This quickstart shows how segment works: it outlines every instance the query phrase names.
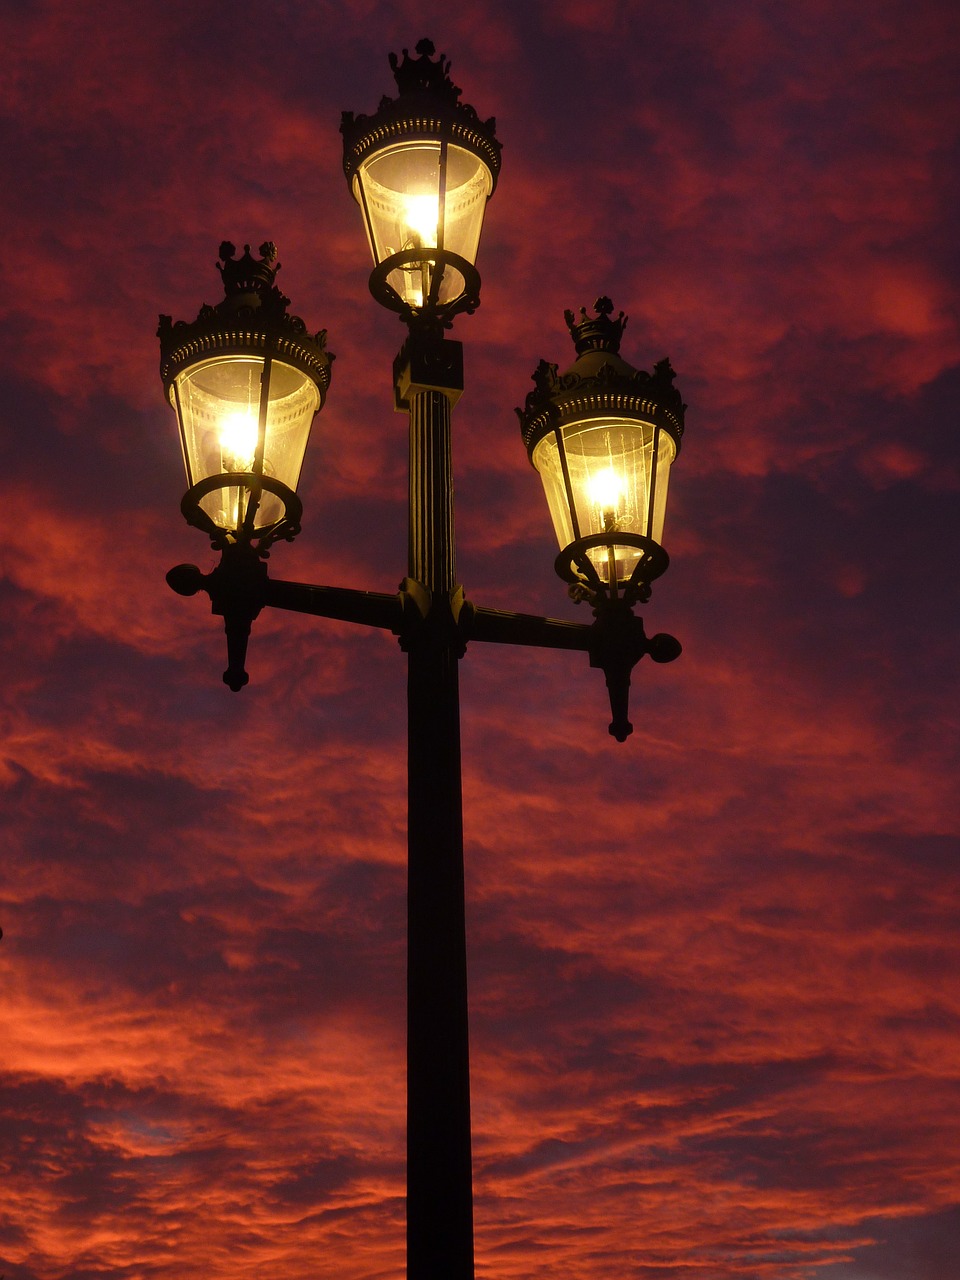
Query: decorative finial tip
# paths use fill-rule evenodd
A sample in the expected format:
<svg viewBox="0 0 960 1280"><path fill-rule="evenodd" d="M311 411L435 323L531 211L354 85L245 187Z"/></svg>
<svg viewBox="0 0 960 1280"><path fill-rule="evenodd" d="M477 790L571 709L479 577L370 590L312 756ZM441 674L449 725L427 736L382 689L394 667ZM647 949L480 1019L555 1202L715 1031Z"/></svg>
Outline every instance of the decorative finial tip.
<svg viewBox="0 0 960 1280"><path fill-rule="evenodd" d="M573 338L578 356L590 351L607 351L613 353L618 353L623 331L629 318L621 311L615 320L610 318L613 311L613 304L610 298L604 295L597 299L594 305L595 318L588 317L586 307L580 307L580 320L576 319L573 312L568 310L564 313L566 322Z"/></svg>
<svg viewBox="0 0 960 1280"><path fill-rule="evenodd" d="M274 287L274 280L280 265L277 260L278 250L274 242L265 242L259 246L260 261L251 256L249 244L245 244L243 257L236 259L236 248L230 241L223 241L219 249L220 262L216 265L222 277L226 299L242 294L262 294Z"/></svg>
<svg viewBox="0 0 960 1280"><path fill-rule="evenodd" d="M405 47L402 51L402 62L393 52L388 57L400 94L427 92L437 94L455 103L462 91L449 79L450 62L442 52L435 62L432 57L436 51L433 41L425 37L415 45L416 58L412 58Z"/></svg>

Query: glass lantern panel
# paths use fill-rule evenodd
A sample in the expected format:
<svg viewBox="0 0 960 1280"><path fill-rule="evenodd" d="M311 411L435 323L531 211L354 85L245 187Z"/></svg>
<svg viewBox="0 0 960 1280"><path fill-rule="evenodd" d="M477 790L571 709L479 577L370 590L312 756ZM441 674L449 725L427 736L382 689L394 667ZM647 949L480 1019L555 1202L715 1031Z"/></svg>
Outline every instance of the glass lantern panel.
<svg viewBox="0 0 960 1280"><path fill-rule="evenodd" d="M382 149L363 162L354 180L354 194L364 212L368 237L376 265L398 253L419 248L441 248L458 255L475 265L486 202L492 190L492 175L482 160L471 152L451 144L444 147L439 141L406 141ZM420 307L431 290L433 264L414 262L389 274L389 283L410 306ZM463 275L447 266L438 291L438 301L446 302L458 296L464 288Z"/></svg>
<svg viewBox="0 0 960 1280"><path fill-rule="evenodd" d="M255 472L277 479L295 492L312 421L321 401L316 385L308 375L276 359L270 365L266 424L262 446L262 472L258 457L261 386L264 363L262 356L221 356L193 365L176 379L181 419L181 434L189 487L208 477L235 472ZM228 486L208 494L200 504L218 526L234 529L243 521L247 491L240 486ZM265 491L254 524L258 529L271 524L283 515L284 503Z"/></svg>
<svg viewBox="0 0 960 1280"><path fill-rule="evenodd" d="M617 544L617 533L639 534L661 544L665 513L669 470L676 451L671 435L649 422L611 418L596 418L567 425L561 429L573 503L572 511L564 478L559 446L554 432L544 437L534 449L533 462L541 477L550 513L561 550L578 538L609 533L615 550L616 575L621 581L629 577L641 552L634 548ZM605 547L588 553L603 581L609 581L610 557ZM652 510L650 500L654 477L655 485Z"/></svg>

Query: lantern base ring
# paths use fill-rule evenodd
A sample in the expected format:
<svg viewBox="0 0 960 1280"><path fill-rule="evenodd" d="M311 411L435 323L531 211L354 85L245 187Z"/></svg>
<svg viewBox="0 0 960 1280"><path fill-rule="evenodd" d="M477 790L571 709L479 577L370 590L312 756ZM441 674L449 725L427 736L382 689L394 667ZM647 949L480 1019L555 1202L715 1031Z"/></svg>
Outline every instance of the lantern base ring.
<svg viewBox="0 0 960 1280"><path fill-rule="evenodd" d="M576 599L621 599L628 605L649 600L651 592L650 583L665 572L669 564L669 558L663 547L654 540L641 535L621 532L616 534L600 533L578 539L563 549L555 560L555 569L561 579L571 584L571 595ZM618 549L625 548L641 552L629 577L613 579L610 583L602 577L589 553L604 548L608 549L614 560Z"/></svg>
<svg viewBox="0 0 960 1280"><path fill-rule="evenodd" d="M464 257L447 250L427 246L408 249L394 254L379 263L371 273L369 285L372 296L382 305L400 314L409 325L425 321L445 323L461 312L471 313L479 306L481 279L476 267ZM409 303L388 281L388 277L397 270L410 270L430 264L428 293L420 307ZM448 268L459 274L463 282L460 292L448 301L441 302L437 297L445 272Z"/></svg>
<svg viewBox="0 0 960 1280"><path fill-rule="evenodd" d="M215 549L222 550L239 543L257 544L257 550L263 555L272 543L279 540L292 541L301 530L302 502L292 489L272 477L249 473L234 472L209 476L195 485L183 496L181 510L188 524L206 533ZM251 511L249 502L244 522L238 528L228 528L217 524L201 506L202 500L216 489L235 488L247 490L258 507L261 494L265 490L281 500L284 505L283 516L267 525L256 527L256 508Z"/></svg>

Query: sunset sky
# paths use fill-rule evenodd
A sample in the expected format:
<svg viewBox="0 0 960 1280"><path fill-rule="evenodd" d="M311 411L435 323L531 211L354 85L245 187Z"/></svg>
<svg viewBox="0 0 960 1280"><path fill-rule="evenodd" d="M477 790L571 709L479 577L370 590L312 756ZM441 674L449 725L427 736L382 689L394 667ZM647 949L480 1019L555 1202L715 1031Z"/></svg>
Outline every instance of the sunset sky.
<svg viewBox="0 0 960 1280"><path fill-rule="evenodd" d="M949 0L464 0L140 0L5 0L3 14L1 211L6 265L0 353L4 513L0 565L0 1273L8 1280L400 1280L403 1274L404 1096L405 660L391 635L275 611L255 623L243 693L225 689L222 622L164 585L168 567L216 558L178 511L185 484L175 423L158 379L157 313L188 319L220 297L219 242L277 242L291 311L329 332L334 378L303 467L304 533L271 554L273 576L390 593L406 571L406 420L392 410L391 362L405 332L369 295L367 242L341 170L340 111L372 112L393 86L387 56L430 35L481 118L496 116L504 163L481 243L482 307L454 327L465 348L466 390L453 417L460 578L474 603L589 622L552 570L557 545L515 418L538 361L573 362L563 314L607 293L630 317L621 353L641 369L669 354L689 410L663 537L672 562L643 611L647 627L683 641L679 662L635 670L630 741L610 739L604 681L583 655L472 645L461 668L478 1277L485 1280L947 1280L960 1274L960 686L958 671L960 312L960 22Z"/></svg>

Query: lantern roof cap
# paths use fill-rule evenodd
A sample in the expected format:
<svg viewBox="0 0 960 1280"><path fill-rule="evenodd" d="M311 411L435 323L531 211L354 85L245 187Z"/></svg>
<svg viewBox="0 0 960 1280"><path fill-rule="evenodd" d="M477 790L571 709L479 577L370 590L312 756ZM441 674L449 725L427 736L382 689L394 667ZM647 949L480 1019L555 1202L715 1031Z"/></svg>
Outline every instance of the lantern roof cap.
<svg viewBox="0 0 960 1280"><path fill-rule="evenodd" d="M344 143L344 170L349 182L370 151L409 139L446 139L479 155L489 170L495 188L501 162L501 144L496 137L496 121L494 117L482 121L474 108L460 100L462 91L449 77L450 61L443 52L434 60L435 44L426 37L415 46L416 57L412 57L407 49L402 49L402 61L394 52L388 55L398 91L397 97L383 96L376 112L370 116L343 111L340 128Z"/></svg>
<svg viewBox="0 0 960 1280"><path fill-rule="evenodd" d="M607 378L614 376L629 381L638 376L638 371L619 354L622 336L629 319L622 310L613 318L614 304L608 296L601 296L594 304L595 317L588 316L586 307L579 307L579 321L572 310L565 310L564 317L578 357L567 372L580 380L596 378L601 375Z"/></svg>
<svg viewBox="0 0 960 1280"><path fill-rule="evenodd" d="M195 320L174 322L171 316L161 315L157 332L161 349L161 375L167 387L178 374L198 360L221 354L264 354L267 350L311 376L323 395L329 383L332 354L326 351L326 329L311 335L304 320L287 312L290 301L274 283L280 267L277 245L266 241L259 248L260 259L254 259L247 244L238 260L235 246L227 240L220 243L218 265L225 296L216 306L202 305Z"/></svg>
<svg viewBox="0 0 960 1280"><path fill-rule="evenodd" d="M670 433L678 448L683 433L685 405L674 383L676 375L668 358L658 361L651 372L634 368L619 353L620 340L628 319L622 311L613 319L613 303L604 295L593 305L597 316L589 318L585 307L580 307L580 320L569 310L564 313L578 355L574 363L561 375L558 365L541 360L532 377L534 388L527 396L523 407L516 410L525 444L530 452L544 435L562 425L601 414L653 420Z"/></svg>

